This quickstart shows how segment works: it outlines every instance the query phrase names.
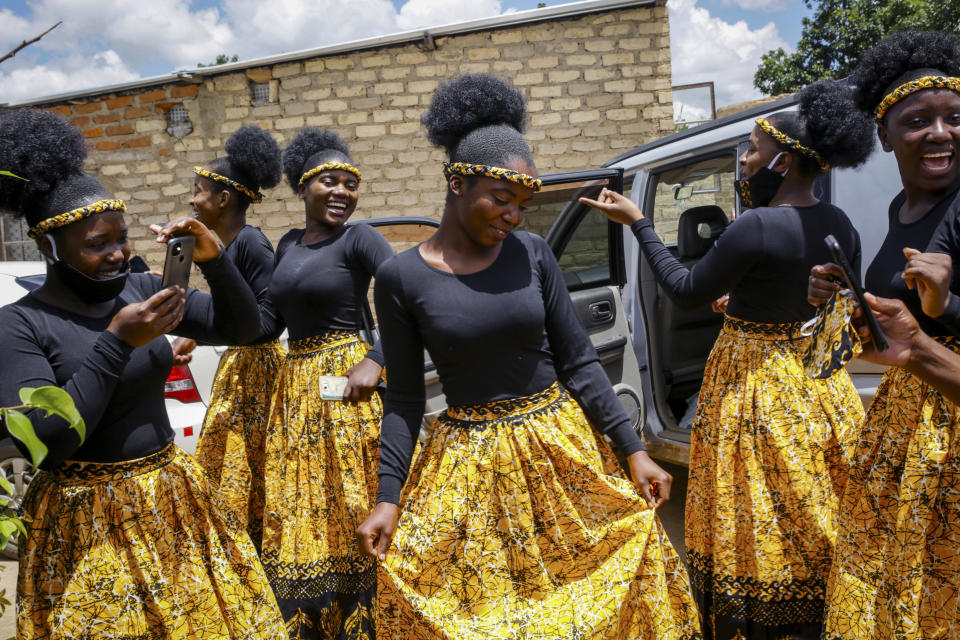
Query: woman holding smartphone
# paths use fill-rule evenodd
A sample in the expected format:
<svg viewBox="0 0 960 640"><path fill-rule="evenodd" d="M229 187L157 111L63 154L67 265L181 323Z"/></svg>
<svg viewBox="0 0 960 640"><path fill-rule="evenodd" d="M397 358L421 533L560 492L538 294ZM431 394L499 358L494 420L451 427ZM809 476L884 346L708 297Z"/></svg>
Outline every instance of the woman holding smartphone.
<svg viewBox="0 0 960 640"><path fill-rule="evenodd" d="M845 84L820 82L801 91L799 112L781 112L756 122L746 151L739 158L743 178L736 186L744 205L750 208L735 219L696 266L688 270L667 249L641 211L625 196L605 191L597 201L581 199L617 222L629 224L667 297L685 307L705 306L725 292L730 292L723 328L708 358L691 435L690 470L685 517L687 557L707 639L817 638L824 619L824 596L838 527L837 509L846 479L850 437L863 416L863 406L845 369L822 379L809 378L801 358L806 343L799 328L816 313L805 297L808 269L830 255L823 237L832 233L859 269L860 240L845 212L814 197L814 180L829 167L854 167L865 162L873 147L871 122L854 107L850 90Z"/></svg>
<svg viewBox="0 0 960 640"><path fill-rule="evenodd" d="M423 120L431 141L447 150L450 160L442 166L448 189L440 228L430 239L386 262L376 274L375 297L389 377L380 456L380 483L376 508L356 533L366 555L381 560L378 633L387 638L464 640L485 637L682 639L700 636L685 570L665 534L654 509L669 498L671 477L651 460L614 393L574 309L555 258L541 237L512 230L523 221L523 210L540 184L522 131L526 114L522 93L490 75L466 75L439 87ZM435 423L407 479L424 411L424 346L435 363L449 407ZM633 482L622 472L603 434L610 435L627 459Z"/></svg>
<svg viewBox="0 0 960 640"><path fill-rule="evenodd" d="M271 333L258 336L251 344L229 348L221 357L213 385L211 398L197 445L196 458L218 486L218 494L225 507L238 518L259 550L261 544L264 495L264 452L267 423L274 386L285 352L277 340L275 326ZM224 253L237 267L254 292L263 314L273 313L267 298L275 260L273 246L260 229L246 224L246 213L251 204L259 203L263 197L259 189L274 187L281 179L281 151L272 136L258 127L246 126L237 130L227 141L224 148L227 155L195 169L194 192L190 201L197 219L216 233L225 246ZM276 325L273 318L267 317L267 324Z"/></svg>
<svg viewBox="0 0 960 640"><path fill-rule="evenodd" d="M363 640L372 636L376 581L376 563L358 553L352 534L371 508L376 489L375 466L383 405L373 392L381 377L383 359L377 344L372 348L359 338L369 283L378 266L394 253L381 233L366 225L345 225L357 206L361 173L350 158L346 144L332 131L309 128L301 130L282 153L286 179L305 205L305 227L287 232L278 245L276 267L268 289L279 318L289 331L289 352L280 369L270 417L266 447L266 499L264 516L263 563L293 637L325 637ZM342 376L347 378L342 400L321 400L322 376Z"/></svg>
<svg viewBox="0 0 960 640"><path fill-rule="evenodd" d="M956 406L908 367L891 367L885 374L860 431L851 463L850 479L841 504L841 527L827 595L828 614L824 639L894 638L960 638L960 555L960 416ZM950 263L960 258L960 196L960 39L952 33L910 31L894 34L864 54L852 78L859 108L873 117L883 150L895 154L904 190L893 199L888 212L889 229L880 250L866 272L865 286L875 295L903 301L923 331L958 352L960 323L960 275ZM837 270L826 263L811 272L810 301L819 304L837 287L827 276Z"/></svg>
<svg viewBox="0 0 960 640"><path fill-rule="evenodd" d="M81 171L86 152L82 134L50 111L17 110L0 117L0 166L23 179L0 176L0 208L26 221L48 266L44 285L0 310L0 406L18 406L20 388L58 386L71 395L87 429L85 442L60 418L37 410L26 413L48 453L23 502L30 534L21 548L17 589L17 636L23 640L50 638L175 636L188 627L192 638L287 638L277 606L249 536L216 509L207 477L193 459L175 446L164 406L164 385L174 358L164 333L173 332L198 340L237 343L252 339L259 324L255 297L210 232L198 221L187 218L154 229L162 242L179 235L195 239L194 258L210 285L211 295L177 287L161 288L157 275L128 273L130 250L121 201L115 200L94 177Z"/></svg>

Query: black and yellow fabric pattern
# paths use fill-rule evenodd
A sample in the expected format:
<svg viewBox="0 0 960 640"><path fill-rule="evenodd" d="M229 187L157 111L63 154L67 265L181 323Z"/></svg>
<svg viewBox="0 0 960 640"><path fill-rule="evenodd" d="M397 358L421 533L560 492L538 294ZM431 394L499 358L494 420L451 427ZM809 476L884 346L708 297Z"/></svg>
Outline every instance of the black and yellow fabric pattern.
<svg viewBox="0 0 960 640"><path fill-rule="evenodd" d="M456 162L444 162L443 167L443 175L449 179L451 175L472 176L479 176L509 181L531 189L537 193L542 187L542 180L529 175L509 169L487 165Z"/></svg>
<svg viewBox="0 0 960 640"><path fill-rule="evenodd" d="M844 289L833 294L826 303L821 306L816 317L809 323L810 327L809 340L802 357L804 368L808 376L821 379L831 377L862 352L862 345L859 337L851 322L853 315L857 308L857 302L851 291Z"/></svg>
<svg viewBox="0 0 960 640"><path fill-rule="evenodd" d="M590 425L578 404L556 384L536 395L468 407L450 407L434 424L407 482L399 525L380 573L378 632L381 638L473 640L479 638L544 640L562 638L596 639L667 639L700 638L700 630L686 572L656 516L622 472L608 444Z"/></svg>
<svg viewBox="0 0 960 640"><path fill-rule="evenodd" d="M376 394L369 402L354 403L319 399L319 375L345 375L369 350L356 331L330 331L314 338L292 341L277 380L266 445L266 481L262 559L292 639L363 640L374 637L374 610L376 594L376 566L374 561L361 555L354 532L371 511L376 497L382 403Z"/></svg>
<svg viewBox="0 0 960 640"><path fill-rule="evenodd" d="M195 457L216 484L219 501L228 516L237 518L238 525L248 532L258 550L261 544L264 497L264 457L267 426L274 387L286 351L276 340L265 344L229 348L221 356L213 385L211 398L198 441Z"/></svg>
<svg viewBox="0 0 960 640"><path fill-rule="evenodd" d="M331 171L338 170L345 171L354 175L359 183L362 179L361 173L358 168L351 164L344 162L334 161L330 161L317 166L303 173L298 184L303 184L314 176L326 171Z"/></svg>
<svg viewBox="0 0 960 640"><path fill-rule="evenodd" d="M775 127L774 125L764 118L758 118L754 121L761 129L779 143L801 154L814 160L822 171L827 171L830 167L829 163L816 150L804 145L798 140L784 133Z"/></svg>
<svg viewBox="0 0 960 640"><path fill-rule="evenodd" d="M217 173L198 167L194 167L194 173L197 175L230 187L246 196L255 204L261 203L263 199L263 194L246 186L239 182Z"/></svg>
<svg viewBox="0 0 960 640"><path fill-rule="evenodd" d="M887 94L876 108L874 114L875 121L880 123L889 109L900 100L921 90L937 88L946 88L960 93L960 78L941 76L926 76L906 82Z"/></svg>
<svg viewBox="0 0 960 640"><path fill-rule="evenodd" d="M923 381L900 368L890 368L881 382L857 441L848 484L841 506L841 527L828 589L825 640L918 639L955 640L960 638L960 410ZM956 338L938 339L960 353L960 342Z"/></svg>
<svg viewBox="0 0 960 640"><path fill-rule="evenodd" d="M852 446L851 440L864 415L862 404L845 369L824 380L808 378L800 358L807 341L800 333L800 324L769 324L749 322L727 316L707 363L692 432L685 523L687 559L707 639L720 640L768 638L774 640L794 631L816 637L824 616L824 597L837 531L837 508L847 480L847 462Z"/></svg>
<svg viewBox="0 0 960 640"><path fill-rule="evenodd" d="M126 205L122 200L105 199L57 215L42 221L29 229L27 234L31 239L35 239L41 235L51 230L62 227L95 214L110 211L126 212Z"/></svg>
<svg viewBox="0 0 960 640"><path fill-rule="evenodd" d="M245 532L231 526L214 503L207 478L193 458L171 445L157 453L137 460L110 464L67 461L53 472L40 471L30 486L23 506L30 517L28 538L21 550L17 588L17 640L57 640L99 638L163 638L173 640L281 640L287 637L285 626L257 555Z"/></svg>

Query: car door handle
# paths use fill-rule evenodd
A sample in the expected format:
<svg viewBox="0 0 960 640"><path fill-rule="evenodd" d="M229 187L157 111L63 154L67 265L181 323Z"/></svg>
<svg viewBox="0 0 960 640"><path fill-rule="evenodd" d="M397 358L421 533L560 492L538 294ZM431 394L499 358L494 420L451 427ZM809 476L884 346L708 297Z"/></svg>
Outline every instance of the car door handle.
<svg viewBox="0 0 960 640"><path fill-rule="evenodd" d="M604 300L590 304L588 307L589 316L592 321L596 323L603 323L613 319L613 307L609 301Z"/></svg>

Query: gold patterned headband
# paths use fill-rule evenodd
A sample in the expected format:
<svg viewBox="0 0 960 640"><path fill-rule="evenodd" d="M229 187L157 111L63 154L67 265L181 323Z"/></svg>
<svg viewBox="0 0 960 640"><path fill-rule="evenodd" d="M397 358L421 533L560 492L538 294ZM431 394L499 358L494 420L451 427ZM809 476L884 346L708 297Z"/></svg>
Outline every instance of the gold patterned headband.
<svg viewBox="0 0 960 640"><path fill-rule="evenodd" d="M42 221L28 230L28 237L33 239L53 229L62 227L90 216L94 214L109 211L126 212L125 202L118 200L106 199L62 213Z"/></svg>
<svg viewBox="0 0 960 640"><path fill-rule="evenodd" d="M341 170L351 173L357 178L358 182L362 179L359 169L348 163L332 161L322 164L304 173L301 177L299 183L302 184L314 176L324 171L333 170Z"/></svg>
<svg viewBox="0 0 960 640"><path fill-rule="evenodd" d="M245 195L255 204L261 203L263 199L263 194L253 190L238 182L227 177L204 169L200 167L194 167L194 173L200 176L228 186Z"/></svg>
<svg viewBox="0 0 960 640"><path fill-rule="evenodd" d="M831 168L829 164L817 151L802 144L797 140L785 134L772 125L769 121L763 118L758 118L754 121L761 129L780 143L816 161L821 170L825 171Z"/></svg>
<svg viewBox="0 0 960 640"><path fill-rule="evenodd" d="M876 108L874 114L874 118L877 123L881 122L889 108L905 97L921 90L933 88L943 88L950 89L956 92L960 92L960 78L941 76L925 76L904 83L886 95Z"/></svg>
<svg viewBox="0 0 960 640"><path fill-rule="evenodd" d="M480 176L509 181L531 189L535 192L540 191L542 184L540 179L519 172L504 168L485 165L464 163L459 162L453 163L443 163L443 174L448 180L451 175L472 176Z"/></svg>

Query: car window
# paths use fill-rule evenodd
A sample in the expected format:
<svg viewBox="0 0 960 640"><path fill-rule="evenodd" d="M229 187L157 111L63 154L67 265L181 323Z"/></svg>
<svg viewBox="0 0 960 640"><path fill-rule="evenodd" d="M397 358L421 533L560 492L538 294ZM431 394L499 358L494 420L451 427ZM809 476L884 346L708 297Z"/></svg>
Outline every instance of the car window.
<svg viewBox="0 0 960 640"><path fill-rule="evenodd" d="M717 205L732 219L736 214L736 196L735 185L737 166L737 157L734 149L727 152L678 166L673 166L653 176L653 207L647 206L658 234L668 246L677 242L679 216L686 210L700 205Z"/></svg>
<svg viewBox="0 0 960 640"><path fill-rule="evenodd" d="M2 239L2 246L0 246L0 260L7 261L26 261L41 260L41 255L34 240L30 239L27 235L27 226L24 220L14 218L10 216L2 216L2 226L0 226L0 239Z"/></svg>

